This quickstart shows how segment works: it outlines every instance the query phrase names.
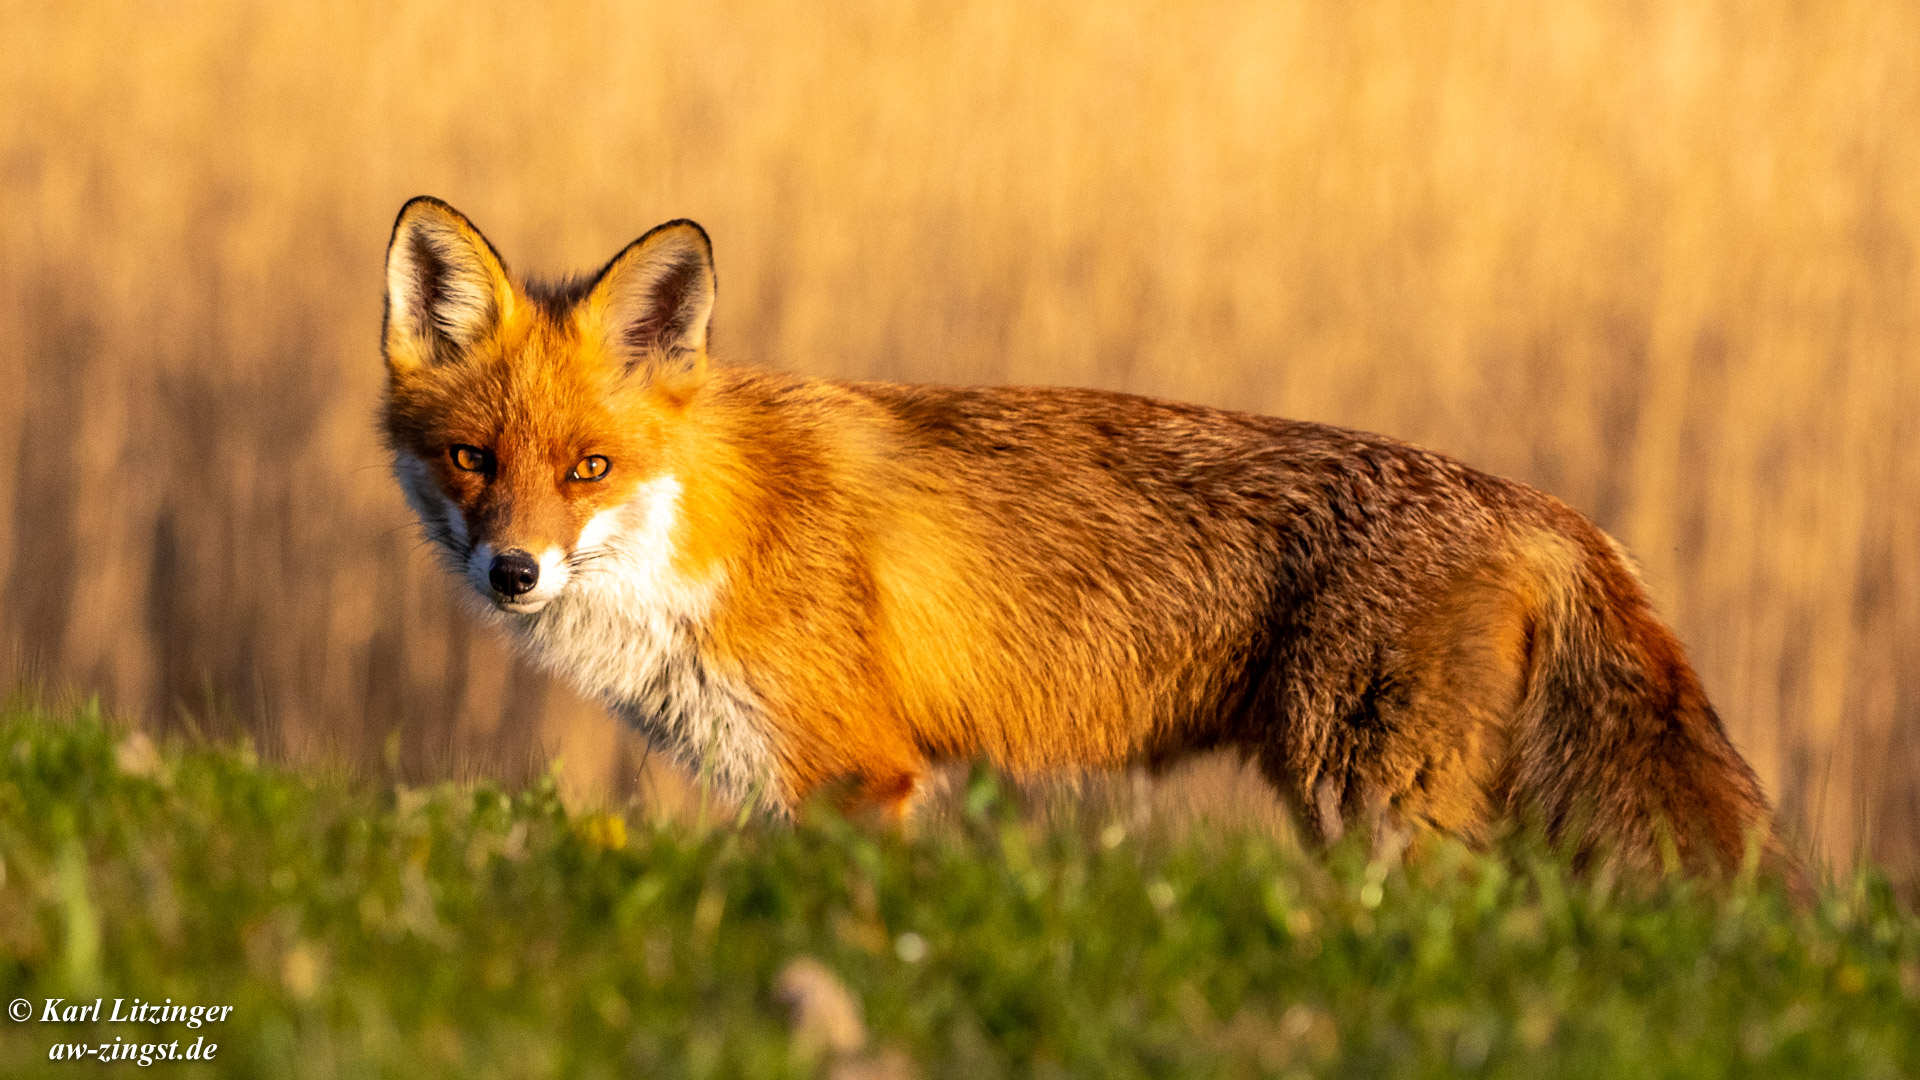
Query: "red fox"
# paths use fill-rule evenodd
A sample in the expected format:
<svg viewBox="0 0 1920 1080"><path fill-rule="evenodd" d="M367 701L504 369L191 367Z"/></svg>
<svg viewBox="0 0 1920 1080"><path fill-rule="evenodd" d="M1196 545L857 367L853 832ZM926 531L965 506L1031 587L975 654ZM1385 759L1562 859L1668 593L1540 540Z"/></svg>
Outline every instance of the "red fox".
<svg viewBox="0 0 1920 1080"><path fill-rule="evenodd" d="M422 196L401 209L387 259L385 428L399 481L428 536L527 655L580 687L732 795L789 811L823 785L846 781L853 801L904 815L935 764L983 756L1013 774L1162 763L1211 747L1240 751L1270 780L1311 836L1332 843L1348 828L1429 830L1482 842L1506 819L1531 820L1557 839L1651 861L1668 841L1690 865L1735 865L1754 837L1775 851L1767 802L1617 544L1579 514L1545 494L1390 438L1313 424L1085 389L965 388L830 380L710 364L706 343L716 280L707 233L685 219L655 227L591 276L552 285L514 279L482 233L446 203Z"/></svg>

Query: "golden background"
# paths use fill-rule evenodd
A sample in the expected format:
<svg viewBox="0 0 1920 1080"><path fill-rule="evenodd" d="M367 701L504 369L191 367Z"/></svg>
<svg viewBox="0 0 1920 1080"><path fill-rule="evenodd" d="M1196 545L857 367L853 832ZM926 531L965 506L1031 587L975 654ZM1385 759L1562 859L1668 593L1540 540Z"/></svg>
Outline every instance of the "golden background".
<svg viewBox="0 0 1920 1080"><path fill-rule="evenodd" d="M0 26L0 658L21 674L92 692L161 726L248 730L270 755L389 764L407 776L525 775L561 752L576 791L630 797L644 751L597 712L520 667L451 603L451 585L420 547L375 439L382 247L403 199L434 192L468 212L521 272L585 271L660 220L693 216L715 237L720 285L714 349L724 359L864 378L1090 384L1388 431L1553 491L1592 516L1635 551L1731 729L1793 826L1828 858L1920 865L1920 275L1920 7L1902 2L1216 3L505 4L45 4L3 0Z"/></svg>

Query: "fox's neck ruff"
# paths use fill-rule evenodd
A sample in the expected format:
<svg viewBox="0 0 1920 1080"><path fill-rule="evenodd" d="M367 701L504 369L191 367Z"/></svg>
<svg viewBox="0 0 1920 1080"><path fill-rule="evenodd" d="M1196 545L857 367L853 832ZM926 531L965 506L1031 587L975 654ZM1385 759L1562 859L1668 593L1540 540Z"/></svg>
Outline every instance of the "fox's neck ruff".
<svg viewBox="0 0 1920 1080"><path fill-rule="evenodd" d="M690 580L675 567L675 531L679 523L681 484L675 476L663 475L642 483L626 503L598 515L587 524L569 561L572 577L560 595L536 614L507 618L507 624L529 658L599 700L730 798L741 799L757 794L781 803L785 794L770 788L775 782L774 756L760 707L742 681L714 670L701 646L710 617L726 585L719 570L705 580Z"/></svg>

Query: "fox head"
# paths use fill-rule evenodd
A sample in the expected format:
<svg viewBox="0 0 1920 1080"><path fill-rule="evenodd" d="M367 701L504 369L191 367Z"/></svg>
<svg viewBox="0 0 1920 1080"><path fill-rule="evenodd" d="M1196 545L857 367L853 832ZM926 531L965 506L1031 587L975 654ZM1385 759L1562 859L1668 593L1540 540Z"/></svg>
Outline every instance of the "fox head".
<svg viewBox="0 0 1920 1080"><path fill-rule="evenodd" d="M684 219L659 226L625 248L592 278L546 289L512 280L496 251L466 217L439 200L419 196L402 207L388 248L383 351L390 380L383 421L400 483L430 537L485 600L501 611L530 615L551 603L618 530L644 484L669 482L666 435L705 371L707 334L715 287L710 242L700 226Z"/></svg>

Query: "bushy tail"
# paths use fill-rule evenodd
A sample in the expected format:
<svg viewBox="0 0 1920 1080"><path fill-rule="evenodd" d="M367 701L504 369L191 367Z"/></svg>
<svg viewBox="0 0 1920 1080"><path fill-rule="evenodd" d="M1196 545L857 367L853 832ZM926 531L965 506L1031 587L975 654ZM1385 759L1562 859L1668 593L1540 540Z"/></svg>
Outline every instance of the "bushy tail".
<svg viewBox="0 0 1920 1080"><path fill-rule="evenodd" d="M1637 578L1609 539L1584 522L1574 537L1557 537L1531 552L1537 599L1529 678L1503 778L1507 800L1520 817L1536 819L1556 842L1571 846L1583 861L1604 857L1656 868L1675 856L1694 871L1729 872L1743 865L1751 844L1758 844L1762 870L1784 874L1800 889L1802 873L1772 827L1770 809L1753 772L1732 745L1674 634L1656 617Z"/></svg>

